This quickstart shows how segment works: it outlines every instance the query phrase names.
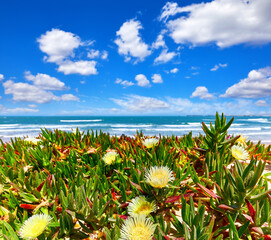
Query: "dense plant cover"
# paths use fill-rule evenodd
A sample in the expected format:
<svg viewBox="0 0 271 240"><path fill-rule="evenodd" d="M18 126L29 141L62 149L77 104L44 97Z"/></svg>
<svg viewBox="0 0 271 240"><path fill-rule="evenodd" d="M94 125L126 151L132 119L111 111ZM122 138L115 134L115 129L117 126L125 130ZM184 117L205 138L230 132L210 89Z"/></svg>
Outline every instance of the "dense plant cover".
<svg viewBox="0 0 271 240"><path fill-rule="evenodd" d="M215 124L208 127L202 123L205 134L193 138L191 133L180 138L173 136L146 137L139 133L133 137L122 136L118 137L100 132L91 132L82 133L77 129L74 133L42 129L38 140L24 139L17 138L8 143L0 143L0 239L107 239L155 240L184 239L202 240L213 239L271 239L271 213L270 208L271 198L268 184L271 174L262 174L266 163L270 161L270 146L266 147L260 143L254 144L239 136L229 136L227 132L233 120L226 122L226 118L217 114Z"/></svg>

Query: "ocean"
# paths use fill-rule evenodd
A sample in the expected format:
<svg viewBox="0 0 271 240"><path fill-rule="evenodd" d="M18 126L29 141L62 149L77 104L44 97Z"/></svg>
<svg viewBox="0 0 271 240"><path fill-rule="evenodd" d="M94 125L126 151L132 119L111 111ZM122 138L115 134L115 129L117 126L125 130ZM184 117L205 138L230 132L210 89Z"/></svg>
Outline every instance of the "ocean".
<svg viewBox="0 0 271 240"><path fill-rule="evenodd" d="M208 125L211 121L213 124L216 116L136 116L100 117L70 116L28 117L0 117L0 138L4 141L8 141L12 138L17 137L27 137L38 136L41 128L46 128L51 130L56 128L65 131L70 131L74 130L78 127L81 131L85 131L89 129L98 130L119 136L122 134L133 136L137 130L142 132L146 135L152 136L161 134L162 135L172 135L181 136L192 131L194 136L203 133L201 126L202 121ZM231 134L242 134L252 141L256 142L260 140L264 143L271 144L271 117L261 116L237 116L228 132ZM227 116L227 120L230 120L231 116Z"/></svg>

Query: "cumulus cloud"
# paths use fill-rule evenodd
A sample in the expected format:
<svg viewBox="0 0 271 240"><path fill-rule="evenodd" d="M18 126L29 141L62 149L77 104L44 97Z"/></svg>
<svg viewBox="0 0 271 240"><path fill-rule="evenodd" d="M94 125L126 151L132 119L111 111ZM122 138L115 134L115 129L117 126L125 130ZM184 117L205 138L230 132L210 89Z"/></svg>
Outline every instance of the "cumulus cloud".
<svg viewBox="0 0 271 240"><path fill-rule="evenodd" d="M4 78L4 75L2 74L0 74L0 80L1 82Z"/></svg>
<svg viewBox="0 0 271 240"><path fill-rule="evenodd" d="M11 94L14 101L30 102L39 103L47 103L53 101L59 101L63 100L64 101L68 101L68 97L69 96L65 96L65 95L69 95L70 99L69 101L76 101L79 99L77 98L71 99L71 94L64 94L64 95L60 96L60 97L55 95L51 92L43 89L38 86L33 85L26 83L20 82L16 83L11 80L9 80L5 82L4 81L3 85L5 92L5 94Z"/></svg>
<svg viewBox="0 0 271 240"><path fill-rule="evenodd" d="M123 86L124 87L129 87L134 85L134 83L126 80L122 80L121 78L117 78L115 82L117 84L119 84Z"/></svg>
<svg viewBox="0 0 271 240"><path fill-rule="evenodd" d="M18 101L32 102L41 103L45 103L49 102L53 100L57 100L57 97L51 92L43 90L36 86L25 83L20 82L16 83L11 80L9 80L5 82L4 81L3 86L5 90L5 94L12 94L13 96L13 100Z"/></svg>
<svg viewBox="0 0 271 240"><path fill-rule="evenodd" d="M156 40L152 45L152 48L157 49L161 48L159 47L165 48L166 46L166 44L164 40L164 32L165 34L164 30L161 34L159 34Z"/></svg>
<svg viewBox="0 0 271 240"><path fill-rule="evenodd" d="M99 50L91 49L89 53L88 51L88 56L87 54L88 58L92 59L97 58L100 56L100 51Z"/></svg>
<svg viewBox="0 0 271 240"><path fill-rule="evenodd" d="M128 61L132 58L136 58L136 62L138 61L142 61L148 56L152 53L149 49L149 46L143 41L139 33L139 30L143 28L142 27L141 22L137 20L132 19L130 20L125 22L116 33L117 37L115 41L114 41L118 46L118 53L125 56L125 60Z"/></svg>
<svg viewBox="0 0 271 240"><path fill-rule="evenodd" d="M63 94L62 97L61 95L59 100L66 101L80 101L78 100L80 99L72 94Z"/></svg>
<svg viewBox="0 0 271 240"><path fill-rule="evenodd" d="M212 69L211 67L210 71L216 71L220 68L224 68L227 67L227 64L223 64L219 63L220 64L216 64Z"/></svg>
<svg viewBox="0 0 271 240"><path fill-rule="evenodd" d="M62 30L58 29L53 29L40 36L37 40L39 44L40 50L46 54L45 61L50 62L56 63L58 66L58 71L62 72L66 75L70 74L93 75L98 74L96 67L97 61L92 60L92 61L83 60L75 61L73 60L75 56L75 50L82 46L89 46L94 42L85 42L81 41L80 37L70 32L66 32ZM88 54L88 58L95 58L100 57L103 59L107 59L107 52L103 51L101 54L99 50L92 49Z"/></svg>
<svg viewBox="0 0 271 240"><path fill-rule="evenodd" d="M166 63L173 59L177 54L178 53L172 52L168 52L168 49L163 49L161 53L158 57L155 58L154 62L155 64L159 64Z"/></svg>
<svg viewBox="0 0 271 240"><path fill-rule="evenodd" d="M271 95L271 67L267 67L256 70L254 70L250 71L247 78L243 79L238 83L230 87L226 90L225 94L220 95L221 97L242 98L259 98L266 97Z"/></svg>
<svg viewBox="0 0 271 240"><path fill-rule="evenodd" d="M108 57L108 52L104 50L105 51L100 52L99 50L92 49L88 52L87 56L89 56L87 57L91 59L100 58L104 60L106 60Z"/></svg>
<svg viewBox="0 0 271 240"><path fill-rule="evenodd" d="M150 97L146 97L137 95L130 95L122 99L110 99L118 105L127 110L133 112L149 112L159 110L167 109L170 107L169 104L161 100L154 98Z"/></svg>
<svg viewBox="0 0 271 240"><path fill-rule="evenodd" d="M163 83L163 80L160 74L153 74L151 78L152 78L152 82L155 83Z"/></svg>
<svg viewBox="0 0 271 240"><path fill-rule="evenodd" d="M80 37L70 32L66 32L62 30L58 29L52 29L51 31L47 31L46 33L41 35L37 40L41 51L47 54L46 61L51 62L58 63L71 56L74 54L74 49L78 48L82 43Z"/></svg>
<svg viewBox="0 0 271 240"><path fill-rule="evenodd" d="M138 74L137 76L136 74L135 80L137 81L137 85L143 87L148 87L150 86L150 82L144 74Z"/></svg>
<svg viewBox="0 0 271 240"><path fill-rule="evenodd" d="M26 71L25 74L26 81L27 80L33 82L34 85L42 89L47 90L62 90L66 89L65 84L65 83L54 77L52 77L46 74L38 73L36 76L32 75L30 71Z"/></svg>
<svg viewBox="0 0 271 240"><path fill-rule="evenodd" d="M104 50L101 55L101 59L105 60L108 59L108 52Z"/></svg>
<svg viewBox="0 0 271 240"><path fill-rule="evenodd" d="M89 61L82 60L75 62L70 61L66 61L64 62L60 65L59 66L57 70L58 72L62 72L66 75L73 74L78 74L87 76L90 75L94 75L98 74L96 67L97 62L92 60L93 61Z"/></svg>
<svg viewBox="0 0 271 240"><path fill-rule="evenodd" d="M259 100L255 102L255 105L258 106L265 107L269 105L265 100Z"/></svg>
<svg viewBox="0 0 271 240"><path fill-rule="evenodd" d="M176 43L182 44L187 43L195 46L213 43L222 48L244 43L251 44L261 44L271 42L271 1L263 0L252 0L248 1L240 0L212 0L214 1L197 4L193 4L183 7L178 7L177 3L168 3L163 7L160 19L166 21L177 14L183 15L166 23L171 36Z"/></svg>
<svg viewBox="0 0 271 240"><path fill-rule="evenodd" d="M178 68L174 68L170 70L171 71L169 72L174 74L178 72L180 70Z"/></svg>
<svg viewBox="0 0 271 240"><path fill-rule="evenodd" d="M215 98L213 94L209 93L207 88L204 86L201 86L197 87L193 93L192 92L191 98L198 97L201 99L205 99L208 100Z"/></svg>

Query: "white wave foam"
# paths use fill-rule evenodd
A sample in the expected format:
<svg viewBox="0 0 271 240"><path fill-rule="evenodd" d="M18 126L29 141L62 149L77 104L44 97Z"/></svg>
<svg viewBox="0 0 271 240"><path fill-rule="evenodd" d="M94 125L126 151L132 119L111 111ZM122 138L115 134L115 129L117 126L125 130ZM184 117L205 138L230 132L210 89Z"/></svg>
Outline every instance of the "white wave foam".
<svg viewBox="0 0 271 240"><path fill-rule="evenodd" d="M229 131L246 131L250 130L261 131L261 127L252 127L248 128L250 127L246 128L248 127L244 128L233 128L235 127L231 128L230 127Z"/></svg>
<svg viewBox="0 0 271 240"><path fill-rule="evenodd" d="M125 128L129 127L136 128L144 128L153 126L150 124L110 124L111 127L116 128L114 127L119 128Z"/></svg>
<svg viewBox="0 0 271 240"><path fill-rule="evenodd" d="M60 122L100 122L103 120L101 119L95 119L91 120L60 120Z"/></svg>
<svg viewBox="0 0 271 240"><path fill-rule="evenodd" d="M266 118L253 118L249 119L240 119L238 120L253 122L266 123L270 123L270 121Z"/></svg>

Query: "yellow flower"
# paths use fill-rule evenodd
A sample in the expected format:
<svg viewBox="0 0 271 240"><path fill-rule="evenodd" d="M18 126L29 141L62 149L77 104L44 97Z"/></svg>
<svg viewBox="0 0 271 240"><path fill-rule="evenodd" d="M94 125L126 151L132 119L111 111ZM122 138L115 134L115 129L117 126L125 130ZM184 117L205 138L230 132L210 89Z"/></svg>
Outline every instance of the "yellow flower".
<svg viewBox="0 0 271 240"><path fill-rule="evenodd" d="M153 166L155 167L151 167L145 176L146 182L150 184L152 187L157 188L162 188L167 186L169 182L174 181L175 177L174 179L173 172L167 167L163 167Z"/></svg>
<svg viewBox="0 0 271 240"><path fill-rule="evenodd" d="M249 159L249 155L247 151L243 148L245 147L235 145L233 147L232 145L231 152L233 157L238 160L247 160Z"/></svg>
<svg viewBox="0 0 271 240"><path fill-rule="evenodd" d="M24 222L23 226L20 228L19 233L20 237L29 240L34 239L41 235L52 219L49 215L43 214L37 214L35 215L34 215Z"/></svg>
<svg viewBox="0 0 271 240"><path fill-rule="evenodd" d="M4 185L0 184L0 194L2 194L3 193L5 189L4 190Z"/></svg>
<svg viewBox="0 0 271 240"><path fill-rule="evenodd" d="M131 203L129 204L128 208L128 212L131 216L135 217L139 215L145 215L145 216L156 210L156 204L153 202L148 202L144 196L140 196L142 197L137 197L133 199Z"/></svg>
<svg viewBox="0 0 271 240"><path fill-rule="evenodd" d="M159 141L158 139L154 138L147 138L149 139L144 139L142 143L143 143L143 145L147 148L151 148L157 145Z"/></svg>
<svg viewBox="0 0 271 240"><path fill-rule="evenodd" d="M153 235L156 227L152 222L152 221L144 216L140 216L136 217L129 217L124 223L121 230L121 235L120 240L152 240Z"/></svg>
<svg viewBox="0 0 271 240"><path fill-rule="evenodd" d="M246 146L246 141L247 137L244 137L244 136L240 134L240 137L235 141L240 145Z"/></svg>
<svg viewBox="0 0 271 240"><path fill-rule="evenodd" d="M31 137L29 138L25 138L24 141L30 144L37 145L38 143L39 141L40 143L41 139L33 138L35 137Z"/></svg>
<svg viewBox="0 0 271 240"><path fill-rule="evenodd" d="M118 156L118 153L114 151L109 151L111 152L107 152L103 157L103 161L108 165L110 165L115 162Z"/></svg>

